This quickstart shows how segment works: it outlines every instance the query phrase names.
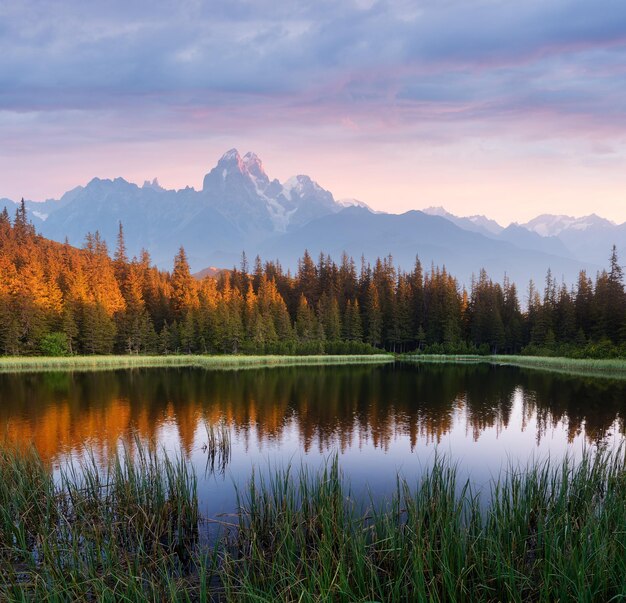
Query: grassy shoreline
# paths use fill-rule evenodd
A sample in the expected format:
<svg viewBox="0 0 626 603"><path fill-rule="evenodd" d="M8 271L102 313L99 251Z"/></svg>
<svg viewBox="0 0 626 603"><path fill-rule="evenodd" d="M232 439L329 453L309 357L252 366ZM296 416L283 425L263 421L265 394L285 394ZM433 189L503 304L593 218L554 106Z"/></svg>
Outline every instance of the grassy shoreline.
<svg viewBox="0 0 626 603"><path fill-rule="evenodd" d="M15 372L76 371L87 371L144 368L203 368L209 370L234 370L280 366L299 366L384 363L394 361L393 355L384 354L373 354L371 355L321 355L281 356L277 355L255 356L234 355L230 356L192 355L146 356L122 355L100 356L44 357L0 357L0 373Z"/></svg>
<svg viewBox="0 0 626 603"><path fill-rule="evenodd" d="M513 356L495 355L488 356L470 355L406 355L401 358L405 361L428 364L472 364L483 363L495 365L506 365L543 371L582 376L604 377L616 379L626 379L626 359L573 359L562 357L525 356L517 355Z"/></svg>
<svg viewBox="0 0 626 603"><path fill-rule="evenodd" d="M572 359L563 357L519 356L494 355L490 356L468 355L411 355L373 354L369 355L301 355L297 356L265 355L252 356L240 355L178 355L156 356L115 355L105 356L37 357L0 357L0 373L67 371L93 371L154 368L200 368L208 370L237 370L286 366L311 366L391 363L397 360L427 364L472 364L483 363L495 365L506 365L529 369L573 375L619 379L626 379L626 359Z"/></svg>
<svg viewBox="0 0 626 603"><path fill-rule="evenodd" d="M0 448L0 599L8 601L96 600L101 601L263 601L316 603L324 601L384 601L402 603L408 600L441 601L617 601L626 596L626 460L623 449L585 454L579 462L536 461L527 466L512 466L497 477L485 491L474 491L469 484L458 483L455 466L440 458L416 485L398 477L397 487L383 504L355 503L335 457L318 471L279 469L266 480L253 477L240 493L237 512L224 523L215 545L202 540L196 476L182 458L168 459L137 444L137 448L118 453L104 473L90 461L79 470L65 468L57 485L35 451Z"/></svg>

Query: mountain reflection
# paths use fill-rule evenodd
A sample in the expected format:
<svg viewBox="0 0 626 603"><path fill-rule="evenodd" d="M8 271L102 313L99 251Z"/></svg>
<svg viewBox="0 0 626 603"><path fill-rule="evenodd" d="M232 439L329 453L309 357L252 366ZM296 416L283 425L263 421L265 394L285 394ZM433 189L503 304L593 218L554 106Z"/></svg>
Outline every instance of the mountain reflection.
<svg viewBox="0 0 626 603"><path fill-rule="evenodd" d="M243 443L253 438L261 444L280 443L286 432L295 432L304 451L367 445L385 449L398 435L408 437L413 448L419 440L436 444L460 422L465 428L466 436L478 440L485 429L495 429L497 434L518 420L517 430L535 429L538 443L551 428L560 424L566 431L569 441L582 432L589 443L599 443L616 428L623 433L626 408L626 385L611 381L584 379L489 365L448 365L422 366L399 364L389 366L300 367L221 372L192 369L160 369L83 373L0 374L0 420L10 438L20 442L33 442L44 458L53 459L66 452L88 446L102 455L136 431L142 438L158 441L164 429L174 428L186 454L191 454L201 421L224 421Z"/></svg>

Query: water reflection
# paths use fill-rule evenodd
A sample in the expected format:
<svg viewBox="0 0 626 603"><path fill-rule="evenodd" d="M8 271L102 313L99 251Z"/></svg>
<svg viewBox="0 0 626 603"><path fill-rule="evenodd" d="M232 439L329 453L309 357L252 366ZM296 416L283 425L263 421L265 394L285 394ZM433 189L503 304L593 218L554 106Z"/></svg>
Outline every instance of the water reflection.
<svg viewBox="0 0 626 603"><path fill-rule="evenodd" d="M70 451L80 451L85 446L104 456L135 430L142 438L159 441L174 438L188 457L200 443L202 420L214 423L224 422L232 432L232 438L243 452L275 449L294 439L303 453L370 448L387 451L397 438L407 439L410 452L420 445L440 444L449 434L476 442L488 431L495 433L496 441L505 430L523 433L530 431L537 446L557 428L564 445L580 437L593 444L625 432L626 390L625 383L527 371L511 367L494 367L486 365L424 366L398 364L377 366L301 367L219 372L190 369L157 369L86 373L0 374L0 421L11 438L21 442L33 441L44 458L53 460Z"/></svg>

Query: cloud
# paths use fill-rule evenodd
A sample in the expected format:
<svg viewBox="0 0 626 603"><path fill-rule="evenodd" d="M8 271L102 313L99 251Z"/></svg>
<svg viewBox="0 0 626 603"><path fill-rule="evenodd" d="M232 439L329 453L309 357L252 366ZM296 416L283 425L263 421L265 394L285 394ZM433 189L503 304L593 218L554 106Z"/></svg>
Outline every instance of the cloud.
<svg viewBox="0 0 626 603"><path fill-rule="evenodd" d="M553 55L571 55L626 42L626 4L617 0L603 0L592 4L575 0L511 2L375 2L365 9L360 3L340 2L171 2L167 1L101 2L69 0L54 2L28 0L18 3L6 3L0 11L0 21L4 24L0 37L0 80L4 89L36 93L45 90L52 96L74 96L78 102L88 102L89 93L96 90L113 98L133 94L196 90L250 94L302 94L338 81L358 80L370 71L393 69L402 82L402 75L422 72L451 73L453 79L459 67L480 71L532 61L538 63Z"/></svg>
<svg viewBox="0 0 626 603"><path fill-rule="evenodd" d="M55 0L0 0L0 155L45 153L61 147L87 150L103 145L165 143L171 140L229 140L236 145L239 138L271 139L273 145L313 144L358 149L360 145L480 146L536 154L538 139L552 152L557 148L622 149L626 125L626 3L621 0L526 0L522 3L508 0L228 0Z"/></svg>

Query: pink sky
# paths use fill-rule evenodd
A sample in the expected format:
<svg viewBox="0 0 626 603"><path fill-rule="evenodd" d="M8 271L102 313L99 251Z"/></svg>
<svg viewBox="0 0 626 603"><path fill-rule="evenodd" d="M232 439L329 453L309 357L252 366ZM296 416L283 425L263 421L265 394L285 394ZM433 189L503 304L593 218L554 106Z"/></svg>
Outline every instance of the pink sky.
<svg viewBox="0 0 626 603"><path fill-rule="evenodd" d="M381 211L399 212L439 205L458 215L484 213L504 223L527 220L541 213L598 214L619 222L626 221L626 4L622 1L529 0L525 3L408 0L289 2L235 0L220 5L166 0L95 3L65 0L54 3L27 0L0 4L0 197L40 199L54 197L95 177L122 177L138 183L157 177L166 188L198 187L225 149L254 150L264 161L268 174L281 180L305 172L339 198L356 198Z"/></svg>
<svg viewBox="0 0 626 603"><path fill-rule="evenodd" d="M335 134L326 146L322 139L303 147L290 140L269 143L262 138L223 136L216 140L172 140L94 145L90 148L69 148L50 153L32 153L28 156L4 157L0 169L1 196L18 199L22 196L38 200L55 197L79 184L85 184L93 177L123 177L139 184L156 176L165 188L201 187L202 179L225 150L235 146L243 152L253 150L262 158L268 175L283 181L295 174L307 173L338 198L358 198L375 209L396 213L440 204L456 215L486 214L504 224L526 221L542 213L581 215L595 213L619 222L626 222L626 205L623 192L626 188L626 171L623 157L616 153L608 155L582 148L578 153L522 153L511 153L511 147L502 148L503 140L465 142L440 146L411 141L398 146L383 142L367 144L346 140Z"/></svg>

